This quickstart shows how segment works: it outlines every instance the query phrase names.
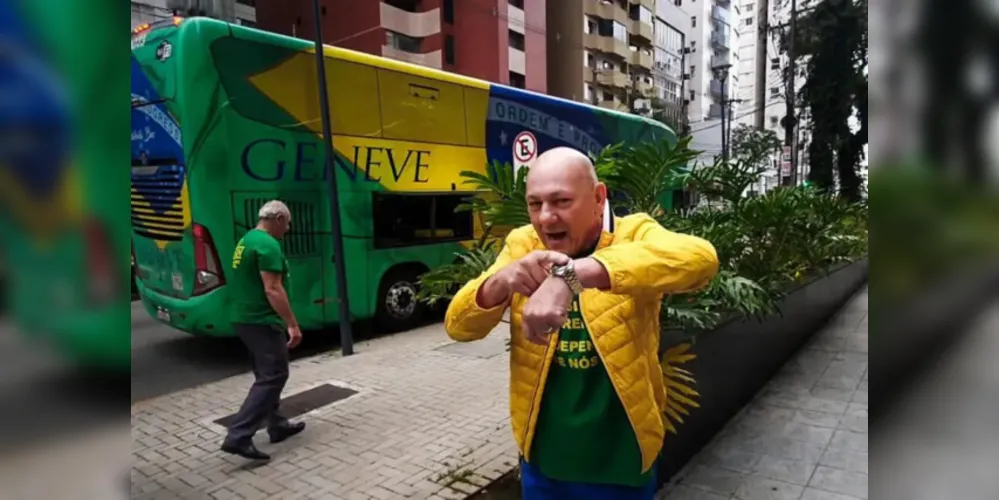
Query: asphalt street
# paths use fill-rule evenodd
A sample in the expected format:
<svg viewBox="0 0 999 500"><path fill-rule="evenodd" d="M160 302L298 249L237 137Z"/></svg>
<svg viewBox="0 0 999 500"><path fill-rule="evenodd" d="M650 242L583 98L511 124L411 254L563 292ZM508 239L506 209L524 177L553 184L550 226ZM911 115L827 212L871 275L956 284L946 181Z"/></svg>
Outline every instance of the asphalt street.
<svg viewBox="0 0 999 500"><path fill-rule="evenodd" d="M219 380L250 371L251 367L246 349L237 338L224 338L195 337L160 323L146 313L140 301L132 302L131 342L132 346L131 399L133 403ZM312 356L339 348L339 329L333 328L320 332L303 332L303 343L292 351L292 360ZM376 335L367 322L359 322L354 325L355 343Z"/></svg>

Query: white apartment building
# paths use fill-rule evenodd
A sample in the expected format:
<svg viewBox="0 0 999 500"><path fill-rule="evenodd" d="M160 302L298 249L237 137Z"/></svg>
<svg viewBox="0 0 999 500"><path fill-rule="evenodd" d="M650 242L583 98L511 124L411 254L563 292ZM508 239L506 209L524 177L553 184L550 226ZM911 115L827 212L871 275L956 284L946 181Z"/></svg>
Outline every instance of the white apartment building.
<svg viewBox="0 0 999 500"><path fill-rule="evenodd" d="M693 136L692 147L703 152L698 162L709 163L722 152L722 101L730 102L729 111L736 117L745 104L736 100L741 79L738 71L740 35L735 23L741 16L738 0L663 0L677 3L689 17L689 35L687 44L686 71L690 77L687 83L688 115ZM725 81L721 80L721 75L712 68L730 66Z"/></svg>
<svg viewBox="0 0 999 500"><path fill-rule="evenodd" d="M130 25L132 29L141 24L150 23L170 18L173 14L174 10L197 6L218 14L211 16L227 21L252 26L256 25L256 0L132 0Z"/></svg>
<svg viewBox="0 0 999 500"><path fill-rule="evenodd" d="M684 102L688 94L685 90L689 88L683 79L686 72L686 58L685 49L689 35L690 20L688 15L674 0L657 0L654 22L654 50L653 83L656 96L667 103L676 118L680 118L684 110Z"/></svg>

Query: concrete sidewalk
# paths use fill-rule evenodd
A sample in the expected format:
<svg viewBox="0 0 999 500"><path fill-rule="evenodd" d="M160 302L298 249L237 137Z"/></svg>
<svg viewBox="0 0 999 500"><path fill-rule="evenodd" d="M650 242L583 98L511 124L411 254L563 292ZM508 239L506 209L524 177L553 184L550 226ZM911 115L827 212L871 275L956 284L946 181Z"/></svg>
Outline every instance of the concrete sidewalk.
<svg viewBox="0 0 999 500"><path fill-rule="evenodd" d="M132 405L132 454L131 491L133 499L461 499L514 468L518 456L509 426L507 324L502 324L487 340L462 345L449 341L440 324L358 344L355 356L324 355L294 362L285 397L327 383L359 391L355 395L302 416L309 426L303 434L278 445L267 444L265 432L257 437L260 447L274 456L270 463L256 466L217 451L225 430L213 421L236 411L252 381L250 373ZM867 498L867 296L865 290L779 374L759 396L658 496L670 500L846 500Z"/></svg>
<svg viewBox="0 0 999 500"><path fill-rule="evenodd" d="M855 500L868 498L868 302L866 286L809 345L795 356L741 413L732 419L726 427L657 497L664 500Z"/></svg>
<svg viewBox="0 0 999 500"><path fill-rule="evenodd" d="M285 397L327 382L358 391L355 395L300 417L309 424L304 433L276 446L268 443L264 432L258 433L257 445L274 456L269 464L253 467L245 460L217 451L226 430L212 421L236 412L253 379L250 373L132 405L132 499L196 498L201 499L325 499L462 498L512 469L518 456L509 426L507 324L502 324L487 340L457 345L447 337L441 324L357 344L355 356L324 355L293 362Z"/></svg>

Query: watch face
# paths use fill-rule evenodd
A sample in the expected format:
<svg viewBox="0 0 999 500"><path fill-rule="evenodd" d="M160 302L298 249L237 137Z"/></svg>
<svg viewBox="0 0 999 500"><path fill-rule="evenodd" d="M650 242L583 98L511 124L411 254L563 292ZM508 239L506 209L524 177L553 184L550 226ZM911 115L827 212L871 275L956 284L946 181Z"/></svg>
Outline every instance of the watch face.
<svg viewBox="0 0 999 500"><path fill-rule="evenodd" d="M565 266L554 266L552 269L552 274L557 277L563 277L566 275L567 271L567 267Z"/></svg>

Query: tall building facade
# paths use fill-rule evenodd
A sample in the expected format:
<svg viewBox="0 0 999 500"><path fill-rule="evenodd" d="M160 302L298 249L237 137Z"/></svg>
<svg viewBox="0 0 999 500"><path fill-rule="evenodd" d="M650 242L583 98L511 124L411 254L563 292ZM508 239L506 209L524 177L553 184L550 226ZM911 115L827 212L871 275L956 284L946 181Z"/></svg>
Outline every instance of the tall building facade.
<svg viewBox="0 0 999 500"><path fill-rule="evenodd" d="M654 59L655 0L547 0L547 31L549 94L565 98L624 111L632 110L636 102L645 100L655 94L653 71Z"/></svg>
<svg viewBox="0 0 999 500"><path fill-rule="evenodd" d="M682 122L686 120L687 104L690 99L686 80L689 76L686 71L686 62L690 49L688 45L690 22L690 16L673 0L657 0L656 7L653 80L657 97L669 107L670 115L675 116L675 122Z"/></svg>
<svg viewBox="0 0 999 500"><path fill-rule="evenodd" d="M739 0L676 0L690 17L691 25L690 55L687 59L687 70L691 76L688 110L692 124L721 118L723 102L731 103L731 110L738 111L740 103L735 101L740 80L737 69L739 62L738 46L739 42L739 32L733 26L733 21L739 17L739 7L733 3ZM713 69L728 66L728 72L720 73Z"/></svg>
<svg viewBox="0 0 999 500"><path fill-rule="evenodd" d="M545 26L546 14L545 0L320 0L324 42L329 44L541 92L547 91ZM255 0L257 4L258 27L265 30L308 39L313 38L313 0Z"/></svg>

